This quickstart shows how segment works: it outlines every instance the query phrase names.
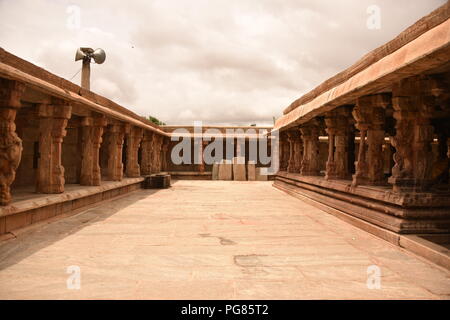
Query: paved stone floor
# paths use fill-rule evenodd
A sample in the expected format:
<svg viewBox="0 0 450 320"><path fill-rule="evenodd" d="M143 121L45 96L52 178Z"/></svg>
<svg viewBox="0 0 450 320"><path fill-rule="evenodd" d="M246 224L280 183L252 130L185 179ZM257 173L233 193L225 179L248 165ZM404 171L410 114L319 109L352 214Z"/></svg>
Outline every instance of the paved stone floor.
<svg viewBox="0 0 450 320"><path fill-rule="evenodd" d="M272 187L269 182L177 181L170 190L140 190L122 198L86 210L79 214L22 233L16 238L0 244L0 299L6 299L69 299L89 298L112 299L382 299L402 298L450 299L450 273L315 208ZM379 266L381 273L381 289L367 289L367 268L373 265ZM66 272L69 266L78 266L80 270L80 289L67 289L67 281L72 276Z"/></svg>

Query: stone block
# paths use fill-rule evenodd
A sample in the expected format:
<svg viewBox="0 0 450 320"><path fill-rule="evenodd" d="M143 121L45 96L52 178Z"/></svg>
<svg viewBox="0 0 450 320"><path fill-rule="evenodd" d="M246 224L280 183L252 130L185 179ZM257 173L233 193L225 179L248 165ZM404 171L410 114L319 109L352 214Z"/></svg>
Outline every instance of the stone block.
<svg viewBox="0 0 450 320"><path fill-rule="evenodd" d="M248 161L247 168L247 180L250 181L255 181L256 179L256 165L255 161Z"/></svg>
<svg viewBox="0 0 450 320"><path fill-rule="evenodd" d="M268 179L268 175L264 174L261 173L262 169L266 170L266 168L256 168L256 181L267 181Z"/></svg>
<svg viewBox="0 0 450 320"><path fill-rule="evenodd" d="M218 180L219 178L219 163L215 162L214 161L212 168L212 180Z"/></svg>
<svg viewBox="0 0 450 320"><path fill-rule="evenodd" d="M144 181L143 182L142 186L144 189L157 188L169 188L171 184L171 176L168 174L152 174L154 175L146 176Z"/></svg>
<svg viewBox="0 0 450 320"><path fill-rule="evenodd" d="M238 181L246 181L246 173L245 162L245 158L241 157L236 157L234 158L233 159L233 180Z"/></svg>
<svg viewBox="0 0 450 320"><path fill-rule="evenodd" d="M218 180L232 180L232 165L231 160L225 160L227 159L223 160L219 163L218 178Z"/></svg>

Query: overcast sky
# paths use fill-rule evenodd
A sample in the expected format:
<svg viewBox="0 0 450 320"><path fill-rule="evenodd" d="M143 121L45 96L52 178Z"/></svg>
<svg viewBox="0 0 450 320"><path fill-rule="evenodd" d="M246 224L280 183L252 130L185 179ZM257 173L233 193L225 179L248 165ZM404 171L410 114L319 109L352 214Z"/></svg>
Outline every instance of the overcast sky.
<svg viewBox="0 0 450 320"><path fill-rule="evenodd" d="M91 90L105 96L143 116L152 115L169 124L190 124L197 119L209 124L272 124L272 117L278 118L290 103L322 82L352 64L364 54L388 41L417 20L446 2L442 0L239 0L165 0L161 1L141 0L86 0L0 0L0 47L69 80L81 67L81 61L74 62L75 50L81 46L104 49L108 55L104 65L92 65ZM374 4L380 9L380 29L368 28L367 20L374 17L367 9ZM70 81L80 84L80 74Z"/></svg>

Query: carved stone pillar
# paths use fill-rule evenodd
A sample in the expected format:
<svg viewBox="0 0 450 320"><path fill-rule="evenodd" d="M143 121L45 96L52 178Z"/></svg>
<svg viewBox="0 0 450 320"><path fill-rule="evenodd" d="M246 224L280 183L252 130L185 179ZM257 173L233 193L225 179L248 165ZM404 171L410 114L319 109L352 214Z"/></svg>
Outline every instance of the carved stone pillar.
<svg viewBox="0 0 450 320"><path fill-rule="evenodd" d="M301 168L301 163L303 156L303 146L299 129L295 129L287 133L289 144L289 157L287 171L291 173L299 173Z"/></svg>
<svg viewBox="0 0 450 320"><path fill-rule="evenodd" d="M287 138L289 145L289 157L287 169L287 172L292 173L296 172L295 168L296 166L296 151L298 150L295 146L296 141L294 132L293 131L289 131L285 134L287 134Z"/></svg>
<svg viewBox="0 0 450 320"><path fill-rule="evenodd" d="M124 139L124 134L125 134L123 125L117 124L111 124L107 126L108 134L108 156L107 167L106 180L113 181L121 181L123 177L123 168L122 155Z"/></svg>
<svg viewBox="0 0 450 320"><path fill-rule="evenodd" d="M352 113L355 120L357 129L360 131L360 142L359 146L358 159L356 163L356 171L353 177L352 185L356 186L360 184L375 185L381 185L385 184L383 159L383 146L385 134L384 128L385 124L385 109L391 102L391 97L387 93L361 97L357 100L357 104Z"/></svg>
<svg viewBox="0 0 450 320"><path fill-rule="evenodd" d="M205 172L205 164L203 155L203 151L206 147L208 145L208 141L206 141L202 140L200 144L199 151L199 158L201 162L199 165L199 172L201 173ZM164 141L162 149L162 158L163 166L166 159L166 157L165 156L167 152L167 148L166 150L164 149L169 147L167 146L166 148L166 143L167 139L164 139Z"/></svg>
<svg viewBox="0 0 450 320"><path fill-rule="evenodd" d="M353 165L351 159L354 152L354 136L353 125L351 115L351 107L346 106L337 108L327 113L325 118L326 130L328 137L329 146L328 159L326 166L326 179L350 179Z"/></svg>
<svg viewBox="0 0 450 320"><path fill-rule="evenodd" d="M142 175L150 175L152 172L152 152L151 154L153 137L154 133L150 131L145 131L143 135L143 138L141 144L141 164L140 169Z"/></svg>
<svg viewBox="0 0 450 320"><path fill-rule="evenodd" d="M52 104L38 104L39 130L40 134L39 139L39 152L40 156L39 160L37 182L36 191L39 193L60 193L64 192L64 186L65 182L64 175L64 168L61 161L62 151L62 143L66 133L66 128L68 120L71 116L71 106L64 101L55 99Z"/></svg>
<svg viewBox="0 0 450 320"><path fill-rule="evenodd" d="M10 187L15 178L16 172L20 162L22 153L22 141L17 135L15 121L17 111L21 106L20 99L26 87L21 83L2 79L0 82L0 205L8 205L11 201L12 197L11 196Z"/></svg>
<svg viewBox="0 0 450 320"><path fill-rule="evenodd" d="M303 157L303 143L301 135L301 131L297 127L295 134L295 141L294 146L295 152L294 150L295 156L295 171L296 173L300 173L301 169L301 165Z"/></svg>
<svg viewBox="0 0 450 320"><path fill-rule="evenodd" d="M152 155L152 173L159 173L161 170L161 156L162 140L163 136L156 134L153 135L152 144L152 151L151 149Z"/></svg>
<svg viewBox="0 0 450 320"><path fill-rule="evenodd" d="M300 171L301 175L306 176L317 176L320 174L319 163L319 144L320 124L317 119L313 119L300 127L302 137L303 145L303 154Z"/></svg>
<svg viewBox="0 0 450 320"><path fill-rule="evenodd" d="M143 129L138 127L130 127L126 135L126 144L127 142L126 155L127 158L126 163L126 177L138 177L141 175L140 170L140 166L138 160L139 147L143 138Z"/></svg>
<svg viewBox="0 0 450 320"><path fill-rule="evenodd" d="M283 132L280 132L279 135L279 171L284 171L285 169L284 163L286 148L286 143Z"/></svg>
<svg viewBox="0 0 450 320"><path fill-rule="evenodd" d="M95 117L84 117L81 122L82 132L82 159L81 164L80 185L93 186L99 186L101 183L101 171L99 163L99 152L102 141L102 137L104 128L107 124L106 117L100 115Z"/></svg>
<svg viewBox="0 0 450 320"><path fill-rule="evenodd" d="M396 134L391 141L396 150L394 157L395 164L392 170L392 175L388 180L393 186L394 191L422 191L428 189L432 181L433 155L431 145L433 138L434 129L431 123L431 118L435 109L435 97L431 95L430 79L418 76L405 79L393 86L393 99L394 117L396 121Z"/></svg>
<svg viewBox="0 0 450 320"><path fill-rule="evenodd" d="M169 162L170 158L169 154L170 138L164 138L164 141L162 145L162 171L168 171L169 167ZM205 149L206 145L207 147L208 141L203 141L203 146ZM203 172L204 170L204 160L202 156Z"/></svg>

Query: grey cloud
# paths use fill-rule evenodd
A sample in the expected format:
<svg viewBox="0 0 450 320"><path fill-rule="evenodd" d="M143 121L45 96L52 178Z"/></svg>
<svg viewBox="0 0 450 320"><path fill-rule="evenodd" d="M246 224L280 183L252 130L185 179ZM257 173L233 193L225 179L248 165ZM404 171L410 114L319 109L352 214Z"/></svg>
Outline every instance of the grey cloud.
<svg viewBox="0 0 450 320"><path fill-rule="evenodd" d="M0 0L0 37L2 47L63 77L70 78L81 66L73 61L74 50L79 46L103 47L108 54L105 64L92 67L92 89L142 115L153 115L170 124L181 124L203 119L203 123L241 124L271 124L273 116L278 117L287 105L331 76L349 66L366 53L389 40L418 19L445 2L445 0L343 0L339 1L325 0L250 0L246 1L228 0L129 1L45 0ZM370 30L366 28L367 7L374 4L381 8L382 30ZM66 28L68 5L78 5L81 13L81 28L73 31ZM79 75L72 80L79 83Z"/></svg>

